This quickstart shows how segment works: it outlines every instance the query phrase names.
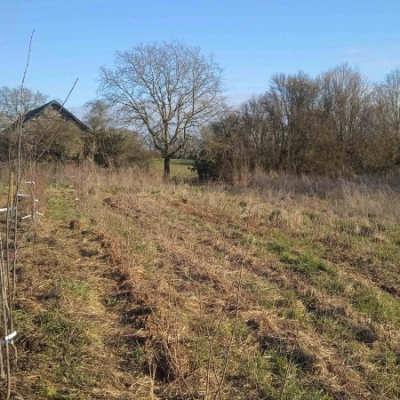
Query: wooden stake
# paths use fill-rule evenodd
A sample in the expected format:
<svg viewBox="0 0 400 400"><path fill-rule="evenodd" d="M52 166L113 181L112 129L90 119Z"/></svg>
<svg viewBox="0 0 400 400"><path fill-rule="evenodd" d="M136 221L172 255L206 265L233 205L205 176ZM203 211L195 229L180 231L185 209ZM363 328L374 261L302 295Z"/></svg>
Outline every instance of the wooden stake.
<svg viewBox="0 0 400 400"><path fill-rule="evenodd" d="M10 172L9 189L9 194L10 202L9 207L11 207L10 218L11 219L13 219L13 209L15 201L14 196L14 175L13 171Z"/></svg>

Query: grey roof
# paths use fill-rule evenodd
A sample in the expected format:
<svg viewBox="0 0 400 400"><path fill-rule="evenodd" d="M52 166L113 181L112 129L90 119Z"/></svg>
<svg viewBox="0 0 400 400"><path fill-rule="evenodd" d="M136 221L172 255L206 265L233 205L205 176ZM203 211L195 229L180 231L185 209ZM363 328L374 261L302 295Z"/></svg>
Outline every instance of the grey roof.
<svg viewBox="0 0 400 400"><path fill-rule="evenodd" d="M46 108L51 107L59 113L59 114L67 119L70 119L76 122L81 129L86 130L91 129L86 124L81 121L64 107L60 103L55 100L53 100L45 104L26 113L23 119L22 125L30 120L40 115Z"/></svg>

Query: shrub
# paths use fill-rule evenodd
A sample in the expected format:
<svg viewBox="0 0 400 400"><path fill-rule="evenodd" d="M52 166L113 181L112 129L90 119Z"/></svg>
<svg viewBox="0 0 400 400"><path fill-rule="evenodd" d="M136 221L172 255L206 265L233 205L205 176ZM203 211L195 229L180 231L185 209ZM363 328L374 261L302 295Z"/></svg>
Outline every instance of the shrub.
<svg viewBox="0 0 400 400"><path fill-rule="evenodd" d="M86 136L86 156L91 159L97 164L104 167L121 167L135 164L147 169L151 162L152 154L143 147L137 134L131 131L116 129L106 129L104 130L93 130Z"/></svg>

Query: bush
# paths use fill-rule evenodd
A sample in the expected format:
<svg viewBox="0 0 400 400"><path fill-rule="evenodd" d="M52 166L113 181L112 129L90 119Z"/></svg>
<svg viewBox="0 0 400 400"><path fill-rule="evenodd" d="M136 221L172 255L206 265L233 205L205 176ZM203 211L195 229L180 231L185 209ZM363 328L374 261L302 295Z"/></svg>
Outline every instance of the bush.
<svg viewBox="0 0 400 400"><path fill-rule="evenodd" d="M134 164L144 168L148 168L151 162L152 157L150 152L143 147L137 134L128 130L110 129L105 130L93 130L86 136L86 157L92 159L97 164L104 167L121 167Z"/></svg>
<svg viewBox="0 0 400 400"><path fill-rule="evenodd" d="M212 161L205 158L204 157L204 153L200 153L195 159L193 166L193 170L197 172L200 181L205 182L203 181L216 180L218 177L218 168L215 162Z"/></svg>

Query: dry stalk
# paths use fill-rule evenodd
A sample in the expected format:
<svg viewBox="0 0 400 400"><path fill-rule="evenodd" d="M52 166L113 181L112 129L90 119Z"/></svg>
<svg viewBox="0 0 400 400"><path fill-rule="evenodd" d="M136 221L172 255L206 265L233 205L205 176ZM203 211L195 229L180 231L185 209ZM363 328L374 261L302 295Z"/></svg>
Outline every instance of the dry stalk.
<svg viewBox="0 0 400 400"><path fill-rule="evenodd" d="M7 336L8 332L13 332L14 328L12 315L13 309L13 305L16 293L16 269L18 249L18 206L19 196L18 196L23 175L22 156L23 128L23 123L24 115L22 107L20 107L19 116L15 130L18 134L17 147L17 161L15 167L15 176L12 170L11 155L11 145L9 151L9 160L10 172L9 187L7 203L5 244L6 248L6 255L4 258L2 241L0 237L1 253L1 280L2 300L3 316L4 336ZM26 76L29 66L33 37L35 32L33 29L30 39L28 49L27 59L20 87L20 103L23 104L24 86ZM9 399L11 387L9 346L8 340L5 340L6 357L5 361L6 365L7 392L6 399ZM30 195L32 200L31 209L31 228L35 236L36 232L36 202L35 189L33 186ZM10 249L11 249L10 237L13 230L13 250L11 255ZM35 168L37 159L31 162L30 173ZM77 82L76 80L63 104L67 101ZM45 130L46 131L51 127L50 123ZM0 360L2 366L4 360Z"/></svg>
<svg viewBox="0 0 400 400"><path fill-rule="evenodd" d="M8 275L8 270L5 266L4 260L3 245L1 235L0 236L0 249L1 253L0 258L0 281L1 291L2 313L3 330L4 334L5 358L5 376L7 385L6 398L7 400L10 398L11 384L10 359L9 348L9 344L6 338L11 331L9 331L9 325L11 320L9 312L10 311L8 303L7 290L6 275ZM3 376L3 359L2 361L2 378Z"/></svg>
<svg viewBox="0 0 400 400"><path fill-rule="evenodd" d="M2 312L4 336L6 338L9 332L13 332L14 328L12 314L16 288L16 276L15 269L17 257L18 206L18 193L22 175L22 139L23 135L22 130L23 116L24 118L22 107L20 107L16 130L18 133L18 146L16 170L16 183L14 191L14 175L11 165L11 158L9 159L10 170L9 189L8 194L6 220L6 258L4 256L2 239L0 235L1 258L0 272L2 307ZM10 354L9 351L9 341L4 338L5 354L6 379L7 383L6 399L10 399L11 387ZM28 49L27 59L20 88L20 99L22 105L23 97L25 78L29 67L30 55L34 33L33 29L30 39ZM10 236L12 221L13 223L13 256L10 255ZM1 360L2 366L2 376L3 374L3 360ZM11 157L11 146L9 152L9 157ZM10 274L12 274L12 285Z"/></svg>
<svg viewBox="0 0 400 400"><path fill-rule="evenodd" d="M221 392L223 383L225 379L227 369L229 361L230 354L232 350L233 342L236 333L239 320L239 302L241 294L242 285L243 277L244 264L245 263L241 262L239 271L238 286L236 296L236 308L235 312L234 323L231 333L227 350L225 356L225 360L221 378L220 382L219 382L217 390L214 396L214 400L216 400L219 395L220 399L222 394ZM247 250L244 257L248 254L249 248Z"/></svg>
<svg viewBox="0 0 400 400"><path fill-rule="evenodd" d="M214 348L215 340L221 328L222 324L222 318L220 318L218 322L218 325L216 330L215 331L214 335L208 335L209 337L209 355L207 367L206 380L206 385L205 400L207 400L209 395L210 385L210 378L211 368L213 365L214 375L218 385L220 385L220 383L216 369L215 365L214 354Z"/></svg>

